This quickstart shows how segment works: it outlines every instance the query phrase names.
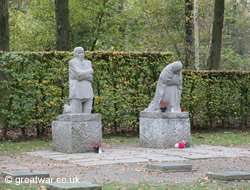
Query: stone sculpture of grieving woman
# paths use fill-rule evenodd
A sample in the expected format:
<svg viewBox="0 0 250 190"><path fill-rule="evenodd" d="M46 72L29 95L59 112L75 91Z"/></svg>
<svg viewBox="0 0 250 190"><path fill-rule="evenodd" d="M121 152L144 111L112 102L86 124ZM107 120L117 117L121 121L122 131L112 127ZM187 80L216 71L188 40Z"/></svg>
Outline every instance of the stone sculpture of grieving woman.
<svg viewBox="0 0 250 190"><path fill-rule="evenodd" d="M160 102L162 101L166 102L170 104L167 109L166 111L169 112L181 112L180 104L181 100L182 84L182 63L179 61L177 61L168 65L167 65L161 73L158 82L154 98L147 108L143 111L150 112L156 112L160 111Z"/></svg>

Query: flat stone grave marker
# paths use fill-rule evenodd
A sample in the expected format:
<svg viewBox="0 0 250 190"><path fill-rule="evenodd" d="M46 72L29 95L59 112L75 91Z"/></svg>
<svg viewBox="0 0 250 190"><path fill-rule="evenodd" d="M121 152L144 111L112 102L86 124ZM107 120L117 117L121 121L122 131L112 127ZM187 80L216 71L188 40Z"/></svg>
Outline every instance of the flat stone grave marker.
<svg viewBox="0 0 250 190"><path fill-rule="evenodd" d="M192 170L192 164L176 163L160 163L156 164L149 164L145 167L147 167L147 169L152 170L159 170L165 172L191 172Z"/></svg>
<svg viewBox="0 0 250 190"><path fill-rule="evenodd" d="M46 184L47 188L47 190L77 190L75 189L80 190L102 190L102 186L86 182L81 182L79 183L58 183Z"/></svg>
<svg viewBox="0 0 250 190"><path fill-rule="evenodd" d="M36 179L49 178L50 176L50 174L40 171L29 171L25 170L27 171L18 171L6 172L2 172L2 176L4 177L9 176L11 176L12 180L15 180L17 178L38 178Z"/></svg>
<svg viewBox="0 0 250 190"><path fill-rule="evenodd" d="M234 171L230 171L232 172L224 172L212 173L208 173L206 174L209 179L221 180L225 181L242 180L250 180L250 173L248 172Z"/></svg>

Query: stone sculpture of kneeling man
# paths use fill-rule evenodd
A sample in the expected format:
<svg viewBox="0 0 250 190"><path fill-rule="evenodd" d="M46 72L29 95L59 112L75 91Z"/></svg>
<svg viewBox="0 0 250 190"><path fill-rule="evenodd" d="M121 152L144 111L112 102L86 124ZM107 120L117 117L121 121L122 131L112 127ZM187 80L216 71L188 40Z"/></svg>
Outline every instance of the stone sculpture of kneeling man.
<svg viewBox="0 0 250 190"><path fill-rule="evenodd" d="M75 58L69 61L69 95L70 105L64 105L64 113L91 113L92 108L93 96L92 80L93 78L93 70L91 64L91 62L87 60L84 60L84 49L81 47L76 47L74 50L74 56Z"/></svg>

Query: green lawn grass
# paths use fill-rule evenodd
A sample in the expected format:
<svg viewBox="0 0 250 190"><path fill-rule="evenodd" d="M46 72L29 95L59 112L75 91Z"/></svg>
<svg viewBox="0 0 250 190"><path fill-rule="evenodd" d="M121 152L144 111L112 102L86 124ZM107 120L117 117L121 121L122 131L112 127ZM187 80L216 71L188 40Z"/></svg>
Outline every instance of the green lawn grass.
<svg viewBox="0 0 250 190"><path fill-rule="evenodd" d="M139 138L137 137L132 137L116 136L112 136L110 137L106 137L103 139L103 143L110 145L115 145L113 144L120 145L126 145L135 144L139 143Z"/></svg>
<svg viewBox="0 0 250 190"><path fill-rule="evenodd" d="M190 183L184 182L186 183L165 182L161 181L157 183L155 182L142 182L134 183L122 184L118 183L104 184L103 186L103 190L118 190L122 189L133 190L164 190L168 189L175 190L208 190L213 190L217 189L224 190L232 189L237 190L249 189L250 187L248 181L235 182L235 181L231 182L215 181L204 179L202 179L195 182Z"/></svg>
<svg viewBox="0 0 250 190"><path fill-rule="evenodd" d="M215 145L230 146L250 145L250 130L246 131L232 130L217 130L213 131L197 131L192 133L192 143L195 144L204 144Z"/></svg>
<svg viewBox="0 0 250 190"><path fill-rule="evenodd" d="M9 155L15 155L19 154L23 152L36 151L34 150L42 149L51 148L51 141L39 140L32 140L28 141L23 141L19 142L9 141L0 141L0 156Z"/></svg>
<svg viewBox="0 0 250 190"><path fill-rule="evenodd" d="M216 130L214 131L198 131L192 132L192 135L191 140L192 144L203 144L214 145L231 146L250 145L250 130L246 131L232 130ZM104 143L111 144L123 145L123 144L127 145L132 144L138 144L139 142L139 138L137 137L130 137L114 136L112 137L104 138Z"/></svg>
<svg viewBox="0 0 250 190"><path fill-rule="evenodd" d="M212 145L233 146L250 145L250 130L246 131L232 130L224 130L222 131L208 131L192 132L192 144L207 144ZM51 141L33 140L28 141L23 141L19 142L9 141L0 141L0 156L7 155L14 155L19 154L23 152L32 151L51 148ZM116 145L138 145L139 141L138 137L111 136L112 137L106 137L103 139L103 143L109 146Z"/></svg>
<svg viewBox="0 0 250 190"><path fill-rule="evenodd" d="M45 190L45 188L41 189L43 188L39 188L44 185L30 184L19 184L21 185L10 184L0 183L0 190Z"/></svg>
<svg viewBox="0 0 250 190"><path fill-rule="evenodd" d="M230 189L239 190L249 189L250 187L249 182L247 181L237 181L227 182L204 179L202 179L192 183L186 183L188 182L183 183L167 182L162 181L156 182L145 182L131 183L125 184L117 183L103 184L103 190L121 190L119 189L128 190L164 190L168 189L175 190L191 190L189 189L198 190L202 190L206 189L211 190L217 189L226 190ZM23 190L45 190L45 185L41 184L40 185L34 184L28 185L30 184L23 184L19 185L11 184L0 183L0 189Z"/></svg>

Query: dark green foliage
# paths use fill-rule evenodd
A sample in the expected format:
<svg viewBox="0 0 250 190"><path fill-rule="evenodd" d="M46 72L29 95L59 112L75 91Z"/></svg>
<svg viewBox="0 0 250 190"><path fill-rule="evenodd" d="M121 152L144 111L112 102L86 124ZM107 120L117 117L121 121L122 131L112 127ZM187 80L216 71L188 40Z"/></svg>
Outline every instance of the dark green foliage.
<svg viewBox="0 0 250 190"><path fill-rule="evenodd" d="M25 133L25 128L36 127L41 136L45 128L49 126L56 116L62 113L63 105L67 102L68 92L68 62L72 57L72 53L66 52L48 52L26 53L2 53L0 55L0 72L5 74L3 79L0 84L1 100L0 109L2 126L16 126L22 128ZM103 117L103 125L105 129L111 129L114 131L138 131L139 113L148 106L153 97L159 74L167 64L173 62L173 56L169 53L151 52L140 53L128 52L86 52L86 59L91 60L94 71L94 77L93 84L95 97L94 112L101 113ZM191 122L193 127L235 127L237 126L246 127L249 114L249 82L250 72L200 71L183 71L183 81L182 108L190 113Z"/></svg>
<svg viewBox="0 0 250 190"><path fill-rule="evenodd" d="M190 112L190 117L192 126L209 128L216 127L232 128L233 127L239 126L243 128L247 126L247 122L249 119L249 90L250 72L238 71L202 71L198 72L194 71L185 71L183 79L184 83L182 98L182 107L186 110Z"/></svg>
<svg viewBox="0 0 250 190"><path fill-rule="evenodd" d="M6 77L0 84L0 89L5 91L1 95L1 119L10 126L16 126L22 128L23 135L25 135L25 128L35 127L37 128L38 136L43 135L44 127L49 126L51 122L57 114L59 114L64 103L64 99L66 95L68 78L67 73L67 68L64 63L68 61L69 57L65 60L65 56L57 55L56 52L44 53L9 53L1 54L0 64L1 72L5 73ZM5 123L5 128L7 127ZM40 130L41 134L39 134Z"/></svg>
<svg viewBox="0 0 250 190"><path fill-rule="evenodd" d="M186 68L191 69L195 69L193 53L194 47L192 31L193 15L192 0L179 1L165 0L143 0L138 1L124 0L72 0L68 1L60 0L60 2L68 2L70 31L70 47L68 51L72 51L75 47L82 46L85 50L92 51L96 50L105 51L153 51L172 52L174 57L186 64ZM55 0L18 1L9 1L9 9L10 51L47 51L56 50L56 22L55 5ZM227 70L249 70L250 22L246 0L236 1L225 1L224 21L222 36L215 32L215 37L222 38L220 69ZM200 69L207 69L207 59L210 54L212 25L213 21L214 1L198 1L199 12L198 10L199 37L200 53ZM68 41L68 32L62 33L63 40ZM215 48L211 48L216 52L212 52L211 57L221 52ZM61 30L68 27L66 23L57 28ZM67 12L65 10L62 16L66 16ZM219 59L213 58L216 62Z"/></svg>

